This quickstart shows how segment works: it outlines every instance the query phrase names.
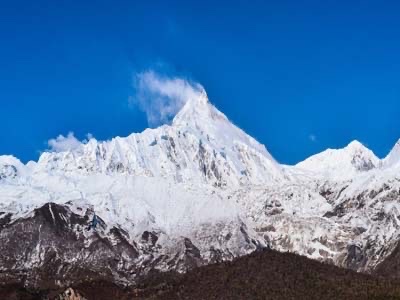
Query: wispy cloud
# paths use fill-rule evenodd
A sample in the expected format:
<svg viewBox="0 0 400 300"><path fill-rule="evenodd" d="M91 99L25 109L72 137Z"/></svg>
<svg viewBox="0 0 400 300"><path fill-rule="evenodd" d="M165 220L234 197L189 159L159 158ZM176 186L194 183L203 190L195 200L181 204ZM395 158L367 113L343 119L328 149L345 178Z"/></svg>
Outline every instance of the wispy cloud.
<svg viewBox="0 0 400 300"><path fill-rule="evenodd" d="M89 140L93 138L92 134L87 134L87 139L81 141L76 138L73 132L69 132L67 136L60 135L54 139L52 139L48 140L48 142L49 150L55 152L73 151L79 148L84 144L86 144Z"/></svg>
<svg viewBox="0 0 400 300"><path fill-rule="evenodd" d="M196 97L204 90L201 85L180 77L171 77L159 74L151 70L136 74L134 81L135 95L129 99L131 105L137 105L146 113L148 124L152 127L162 124L169 123L171 120L189 99Z"/></svg>
<svg viewBox="0 0 400 300"><path fill-rule="evenodd" d="M317 140L317 138L315 134L310 134L309 136L309 140L312 142L316 142Z"/></svg>

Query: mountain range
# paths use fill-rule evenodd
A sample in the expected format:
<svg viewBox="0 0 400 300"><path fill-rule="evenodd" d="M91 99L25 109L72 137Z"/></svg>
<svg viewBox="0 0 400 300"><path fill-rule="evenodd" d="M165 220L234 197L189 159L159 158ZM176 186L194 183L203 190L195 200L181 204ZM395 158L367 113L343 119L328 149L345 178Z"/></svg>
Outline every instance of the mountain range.
<svg viewBox="0 0 400 300"><path fill-rule="evenodd" d="M265 147L236 126L208 100L207 94L203 91L189 99L170 124L102 142L92 138L78 147L61 152L49 151L42 153L38 161L24 164L12 156L0 156L0 282L21 283L28 288L49 289L68 286L87 280L109 281L122 286L133 285L153 272L175 271L182 273L199 266L228 261L264 249L296 253L315 260L366 273L382 272L391 277L400 277L400 140L383 160L356 140L342 149L329 149L293 166L283 165L276 161ZM99 221L96 229L86 230L95 213Z"/></svg>

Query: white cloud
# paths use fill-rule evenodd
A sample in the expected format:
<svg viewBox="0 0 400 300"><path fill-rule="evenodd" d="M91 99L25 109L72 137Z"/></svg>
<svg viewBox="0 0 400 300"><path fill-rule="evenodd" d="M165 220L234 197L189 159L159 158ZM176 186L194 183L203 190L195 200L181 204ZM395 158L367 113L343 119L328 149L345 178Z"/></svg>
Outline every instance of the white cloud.
<svg viewBox="0 0 400 300"><path fill-rule="evenodd" d="M48 142L48 147L49 145L51 151L57 152L70 151L74 150L80 147L83 143L80 141L75 137L73 132L69 132L67 136L60 135L56 138L54 139L50 139Z"/></svg>
<svg viewBox="0 0 400 300"><path fill-rule="evenodd" d="M189 99L199 96L204 90L200 84L190 82L185 79L177 77L167 77L150 70L145 72L140 73L135 76L134 86L136 91L135 96L130 98L130 105L138 105L146 114L149 125L153 127L162 124L169 123L171 120Z"/></svg>
<svg viewBox="0 0 400 300"><path fill-rule="evenodd" d="M316 135L312 134L309 135L309 140L312 142L316 142L317 140L317 139Z"/></svg>

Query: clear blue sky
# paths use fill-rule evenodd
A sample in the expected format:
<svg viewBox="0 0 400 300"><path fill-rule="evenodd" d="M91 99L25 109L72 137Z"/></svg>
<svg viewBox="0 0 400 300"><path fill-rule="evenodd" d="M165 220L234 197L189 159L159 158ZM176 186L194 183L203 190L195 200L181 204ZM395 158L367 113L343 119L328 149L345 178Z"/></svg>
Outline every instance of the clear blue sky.
<svg viewBox="0 0 400 300"><path fill-rule="evenodd" d="M47 147L46 140L73 131L80 140L89 132L100 140L142 131L147 125L145 113L128 105L128 98L133 95L132 79L135 73L151 67L161 62L172 72L185 75L201 83L206 89L211 101L235 123L267 146L278 161L285 163L294 163L329 147L342 147L354 138L363 142L379 156L384 156L400 137L400 3L395 1L180 1L0 1L0 154L13 154L25 161L38 158L39 152Z"/></svg>

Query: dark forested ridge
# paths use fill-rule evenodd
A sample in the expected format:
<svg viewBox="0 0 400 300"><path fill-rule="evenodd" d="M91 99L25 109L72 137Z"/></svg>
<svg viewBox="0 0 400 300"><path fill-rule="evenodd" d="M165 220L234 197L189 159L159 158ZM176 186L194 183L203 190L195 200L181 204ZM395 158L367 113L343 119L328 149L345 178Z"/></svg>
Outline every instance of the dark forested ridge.
<svg viewBox="0 0 400 300"><path fill-rule="evenodd" d="M274 299L400 299L400 281L387 279L370 275L357 273L353 271L336 267L332 265L325 264L293 254L267 250L236 259L235 261L201 267L190 272L173 282L163 286L164 290L149 296L148 299Z"/></svg>
<svg viewBox="0 0 400 300"><path fill-rule="evenodd" d="M167 299L186 299L190 300L213 299L319 299L400 299L400 281L396 279L388 279L376 276L356 273L352 271L321 263L294 254L265 250L228 262L201 267L193 270L184 275L173 273L154 274L150 276L135 288L122 288L110 283L85 281L73 288L88 300L133 299L152 299L156 300ZM0 288L0 299L45 299L46 294L52 298L57 295L57 291L45 291L27 292L15 285L7 288Z"/></svg>

